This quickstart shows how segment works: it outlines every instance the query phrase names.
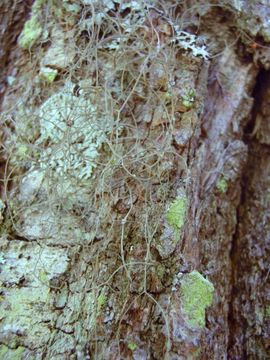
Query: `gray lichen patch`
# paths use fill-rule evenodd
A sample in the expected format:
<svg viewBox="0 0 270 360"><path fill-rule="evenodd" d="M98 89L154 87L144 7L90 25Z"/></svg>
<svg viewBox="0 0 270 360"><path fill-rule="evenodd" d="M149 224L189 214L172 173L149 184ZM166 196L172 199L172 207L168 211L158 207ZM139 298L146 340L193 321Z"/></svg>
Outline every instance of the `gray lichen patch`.
<svg viewBox="0 0 270 360"><path fill-rule="evenodd" d="M83 230L76 219L69 213L62 214L58 209L61 203L61 208L70 212L75 205L87 207L90 201L89 194L93 189L89 184L89 179L94 177L94 170L98 164L103 145L108 142L114 127L113 117L105 109L104 102L89 90L89 83L84 81L78 94L73 94L74 84L69 83L50 97L35 111L39 119L40 133L38 138L32 146L36 149L36 156L29 160L30 168L20 182L18 198L23 208L27 204L32 204L28 208L20 211L19 220L22 235L32 240L39 239L46 239L57 244L63 244L90 241L95 235L94 228L87 232ZM86 227L88 228L97 221L89 215ZM104 158L109 155L107 151Z"/></svg>
<svg viewBox="0 0 270 360"><path fill-rule="evenodd" d="M21 220L23 224L22 229L22 234L30 240L42 239L46 239L54 237L58 233L59 229L59 224L57 223L57 219L51 211L46 209L38 210L29 208L21 216Z"/></svg>
<svg viewBox="0 0 270 360"><path fill-rule="evenodd" d="M84 179L90 178L96 165L96 159L98 156L100 147L106 140L106 135L112 131L112 119L104 113L99 113L96 105L85 96L81 95L77 97L72 92L72 87L69 86L61 91L53 95L41 106L39 114L40 122L40 137L36 143L41 144L47 141L50 144L41 152L39 162L42 169L50 169L61 176L66 175L67 178L72 177L80 181Z"/></svg>
<svg viewBox="0 0 270 360"><path fill-rule="evenodd" d="M70 245L72 246L80 244L90 244L96 234L95 230L93 221L89 219L89 226L93 225L93 228L89 230L83 228L81 223L73 216L67 213L66 214L58 211L54 211L50 209L43 209L41 206L30 208L23 212L20 217L20 234L30 240L40 240L47 245L58 246L65 246Z"/></svg>
<svg viewBox="0 0 270 360"><path fill-rule="evenodd" d="M60 353L63 357L65 353L69 353L70 352L74 349L76 344L75 340L73 336L69 334L65 334L61 332L59 332L55 337L55 338L50 350L52 356L60 355Z"/></svg>
<svg viewBox="0 0 270 360"><path fill-rule="evenodd" d="M0 306L1 322L1 328L3 332L3 340L9 347L13 347L14 343L23 345L33 349L39 348L45 345L49 340L51 336L51 332L49 324L53 323L55 314L50 310L50 302L53 295L49 292L51 282L56 278L61 277L67 270L69 262L67 255L66 250L62 249L44 247L13 240L8 249L2 248L2 252L4 261L1 265L0 281L1 285L1 302ZM23 344L20 338L23 337Z"/></svg>
<svg viewBox="0 0 270 360"><path fill-rule="evenodd" d="M41 61L41 68L49 68L62 70L68 67L74 60L76 54L75 47L75 42L67 41L74 38L74 31L70 31L65 33L59 28L55 27L52 32L51 39L51 45L45 54L45 55Z"/></svg>
<svg viewBox="0 0 270 360"><path fill-rule="evenodd" d="M21 241L13 240L8 249L9 250L2 250L2 254L4 255L5 263L1 267L1 272L0 277L2 283L13 284L19 284L21 278L23 277L26 282L30 283L36 287L43 285L41 279L40 281L39 273L46 273L48 281L49 279L62 275L67 269L69 260L65 249L50 248L44 245L44 246L35 245L31 244L31 246ZM35 267L35 272L32 271Z"/></svg>
<svg viewBox="0 0 270 360"><path fill-rule="evenodd" d="M32 202L38 194L39 196L42 190L44 194L44 188L42 185L44 180L45 174L44 170L34 169L30 171L22 178L19 188L19 193L18 197L20 201L26 202Z"/></svg>

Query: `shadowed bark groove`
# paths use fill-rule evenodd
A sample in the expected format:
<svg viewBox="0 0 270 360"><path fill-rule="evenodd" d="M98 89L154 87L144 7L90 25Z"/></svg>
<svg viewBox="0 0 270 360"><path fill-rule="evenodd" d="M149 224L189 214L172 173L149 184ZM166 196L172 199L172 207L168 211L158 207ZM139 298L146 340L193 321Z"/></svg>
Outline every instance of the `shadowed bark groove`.
<svg viewBox="0 0 270 360"><path fill-rule="evenodd" d="M255 100L252 118L246 128L245 140L248 146L248 160L243 172L241 182L242 195L238 210L238 218L236 231L233 241L231 254L232 264L232 300L230 306L229 320L230 328L230 339L228 353L230 359L267 359L269 355L269 324L269 303L270 299L269 276L269 253L270 238L269 215L270 199L269 195L270 177L270 155L269 108L270 76L269 72L262 71L259 75L253 92Z"/></svg>

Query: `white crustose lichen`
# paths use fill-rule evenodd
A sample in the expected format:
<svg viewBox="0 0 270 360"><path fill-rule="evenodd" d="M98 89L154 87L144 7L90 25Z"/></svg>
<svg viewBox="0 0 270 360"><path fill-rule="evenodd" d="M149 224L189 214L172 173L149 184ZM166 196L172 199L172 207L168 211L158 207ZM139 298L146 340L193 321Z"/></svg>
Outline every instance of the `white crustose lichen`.
<svg viewBox="0 0 270 360"><path fill-rule="evenodd" d="M87 179L91 177L93 170L96 165L96 159L98 155L98 151L105 140L107 135L111 130L112 122L110 118L103 113L98 112L97 108L86 94L82 93L74 95L72 92L72 86L69 85L59 92L51 96L40 108L40 137L36 143L44 146L39 160L41 169L50 169L62 176L71 177L81 180Z"/></svg>

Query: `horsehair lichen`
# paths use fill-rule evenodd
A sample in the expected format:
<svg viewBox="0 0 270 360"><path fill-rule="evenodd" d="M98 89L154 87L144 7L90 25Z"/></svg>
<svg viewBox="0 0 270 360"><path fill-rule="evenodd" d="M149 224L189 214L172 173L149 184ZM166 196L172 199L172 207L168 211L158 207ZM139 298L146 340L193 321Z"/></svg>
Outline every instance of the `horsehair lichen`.
<svg viewBox="0 0 270 360"><path fill-rule="evenodd" d="M182 308L183 312L187 317L187 322L190 326L195 327L205 327L205 309L211 305L213 298L214 287L212 283L203 277L198 271L195 270L190 273L184 276L181 282L181 294Z"/></svg>
<svg viewBox="0 0 270 360"><path fill-rule="evenodd" d="M167 324L169 320L153 294L163 291L162 280L167 269L153 264L154 271L149 270L150 257L156 260L153 238L160 238L161 228L165 222L172 239L163 238L162 243L172 243L164 253L164 258L171 256L186 218L187 200L186 195L177 196L170 205L165 215L164 208L172 194L170 185L165 195L158 198L158 188L170 183L175 161L182 162L171 141L172 130L176 121L172 110L184 101L187 108L196 108L196 100L193 92L188 92L186 97L180 98L184 92L183 77L195 89L192 75L182 76L181 66L177 68L179 53L184 54L185 59L196 56L207 58L205 48L200 52L199 36L188 33L176 26L168 20L168 13L158 1L76 1L82 7L78 15L79 24L67 17L62 17L67 13L47 7L48 17L47 29L49 40L34 49L39 71L37 85L43 87L33 90L34 95L30 103L37 107L40 133L20 148L23 156L31 148L35 149L37 156L33 157L30 173L36 170L49 185L42 184L42 191L31 191L25 186L25 197L32 202L22 201L22 207L29 206L29 221L21 220L25 236L30 238L27 224L33 225L34 206L41 208L36 223L43 217L43 203L48 204L55 218L67 230L68 240L53 223L56 236L51 240L57 248L58 238L63 237L63 244L87 245L91 264L94 257L99 256L99 266L86 269L81 278L88 278L91 287L98 288L114 274L119 285L121 296L115 295L115 312L126 314L129 305L126 301L128 277L121 276L125 265L129 270L137 261L145 270L141 281L139 266L134 266L138 283L132 278L132 288L159 307ZM100 313L96 325L105 322L103 318L110 294L101 293L94 303ZM78 219L79 229L84 225L88 234L91 230L91 241L85 241L85 237L69 230L75 223L74 218ZM81 85L81 79L89 79L88 88L101 89L102 96L91 97L90 91L84 92ZM164 11L158 31L153 31L155 26L152 15L156 10ZM161 109L147 134L144 130L156 109ZM89 316L88 295L78 307ZM141 344L138 340L138 344L130 342L128 347L131 351L140 350ZM59 83L68 78L75 82L59 89ZM78 8L69 6L71 1L59 1L59 5L65 3L67 9L77 12ZM71 200L70 193L78 196L69 208L63 203ZM157 216L149 216L149 208L158 208ZM108 100L108 107L98 105L100 98ZM23 46L27 49L37 43L38 38ZM110 160L106 155L102 144L108 144ZM74 45L74 57L67 49L69 44ZM111 133L115 126L118 134L124 129L119 138ZM74 281L74 290L85 291L78 284ZM55 29L51 22L59 19ZM89 321L89 337L93 328ZM170 331L167 325L168 343L170 339ZM76 337L81 328L73 330ZM122 330L120 315L117 321ZM47 86L56 79L60 82ZM74 89L75 83L80 85L78 90ZM178 175L172 185L178 184ZM66 308L72 308L70 299ZM49 96L56 86L57 92ZM98 241L96 253L92 252ZM55 63L60 54L61 62ZM145 79L153 79L150 85ZM170 26L173 34L166 30ZM109 248L108 243L115 245ZM119 340L123 334L119 332Z"/></svg>

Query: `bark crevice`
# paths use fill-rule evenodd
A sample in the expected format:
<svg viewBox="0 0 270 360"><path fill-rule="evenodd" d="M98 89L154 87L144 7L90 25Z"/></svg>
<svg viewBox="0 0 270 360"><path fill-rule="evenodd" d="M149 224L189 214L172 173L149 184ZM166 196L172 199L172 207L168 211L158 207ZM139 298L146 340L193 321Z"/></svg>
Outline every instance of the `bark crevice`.
<svg viewBox="0 0 270 360"><path fill-rule="evenodd" d="M257 292L255 281L259 279L265 285L264 276L267 269L265 260L259 265L256 259L259 255L266 259L266 254L262 252L266 250L265 237L267 233L264 228L266 213L258 213L258 205L262 204L264 191L269 183L269 160L270 151L269 144L265 142L259 134L266 128L265 124L268 120L266 107L270 84L270 71L260 70L252 94L254 104L248 121L244 129L243 140L248 148L248 155L246 165L243 170L240 182L241 191L239 204L237 208L237 223L232 239L230 256L232 273L231 278L231 295L229 305L228 319L229 337L227 354L229 359L249 359L256 355L261 359L267 358L267 331L264 319L264 302L269 300L269 292L265 286L260 285Z"/></svg>

